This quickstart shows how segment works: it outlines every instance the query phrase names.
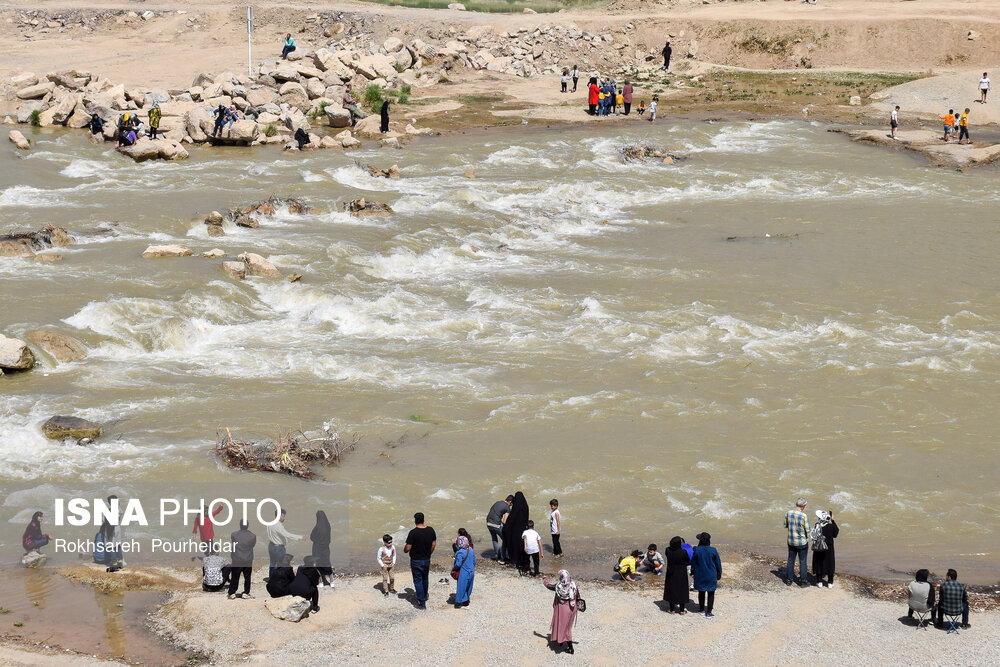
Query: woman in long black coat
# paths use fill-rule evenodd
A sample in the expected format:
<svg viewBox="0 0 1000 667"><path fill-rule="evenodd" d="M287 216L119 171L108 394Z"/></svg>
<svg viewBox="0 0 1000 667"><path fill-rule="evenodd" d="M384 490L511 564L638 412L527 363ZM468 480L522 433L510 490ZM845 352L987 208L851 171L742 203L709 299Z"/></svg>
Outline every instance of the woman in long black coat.
<svg viewBox="0 0 1000 667"><path fill-rule="evenodd" d="M835 540L839 535L839 528L834 520L832 513L817 509L816 515L827 546L827 550L819 551L813 550L813 573L819 586L824 587L823 577L827 578L825 584L832 589L835 575Z"/></svg>
<svg viewBox="0 0 1000 667"><path fill-rule="evenodd" d="M289 595L300 597L310 601L312 612L319 612L318 597L318 585L320 578L320 574L313 557L309 556L304 559L304 564L299 567L295 577L292 581L288 589Z"/></svg>
<svg viewBox="0 0 1000 667"><path fill-rule="evenodd" d="M518 491L515 495L511 508L503 527L504 544L507 551L508 563L515 564L520 572L526 572L528 567L528 559L524 549L522 534L526 530L529 517L529 508L523 492Z"/></svg>
<svg viewBox="0 0 1000 667"><path fill-rule="evenodd" d="M385 133L389 131L389 110L390 102L389 100L385 100L382 105L380 111L380 129L381 133Z"/></svg>
<svg viewBox="0 0 1000 667"><path fill-rule="evenodd" d="M329 585L328 577L332 576L331 555L330 545L331 541L331 526L323 510L316 511L316 524L309 537L312 542L312 555L316 560L317 569L325 586Z"/></svg>
<svg viewBox="0 0 1000 667"><path fill-rule="evenodd" d="M670 613L684 614L684 607L689 598L689 587L687 567L690 561L688 554L682 547L683 539L676 535L670 542L666 552L666 568L664 594L663 599L668 602Z"/></svg>

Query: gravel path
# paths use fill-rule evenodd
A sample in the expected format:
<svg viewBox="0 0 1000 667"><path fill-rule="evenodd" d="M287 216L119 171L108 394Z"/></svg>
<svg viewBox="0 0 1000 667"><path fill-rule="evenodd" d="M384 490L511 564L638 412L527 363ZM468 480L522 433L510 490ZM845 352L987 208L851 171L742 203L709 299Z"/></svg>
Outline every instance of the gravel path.
<svg viewBox="0 0 1000 667"><path fill-rule="evenodd" d="M972 614L972 628L955 636L933 628L919 631L905 621L905 606L858 596L843 584L833 589L785 587L760 565L728 562L712 620L691 612L679 617L660 610L660 586L625 587L620 583L581 583L581 593L588 603L588 611L577 618L575 656L553 652L547 645L552 596L537 579L520 578L487 562L480 566L470 608L458 609L446 603L455 586L445 571L432 572L431 596L426 611L416 610L405 595L385 597L376 588L378 576L337 579L335 589L321 589L321 612L297 624L277 620L264 608L264 598L228 601L225 596L197 591L178 593L161 611L154 625L190 650L204 653L217 663L274 664L440 664L535 665L562 664L572 660L587 665L650 664L817 664L896 665L921 663L975 665L995 664L996 647L1000 641L1000 612ZM412 588L405 563L396 577L400 593ZM255 590L264 595L263 585L255 580Z"/></svg>

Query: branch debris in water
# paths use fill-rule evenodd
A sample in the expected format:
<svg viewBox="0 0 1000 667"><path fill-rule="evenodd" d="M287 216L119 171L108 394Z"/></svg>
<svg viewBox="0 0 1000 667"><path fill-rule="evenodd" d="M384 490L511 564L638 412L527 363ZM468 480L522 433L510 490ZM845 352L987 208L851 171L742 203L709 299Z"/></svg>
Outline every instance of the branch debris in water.
<svg viewBox="0 0 1000 667"><path fill-rule="evenodd" d="M668 150L650 144L636 143L627 143L619 149L622 156L623 163L626 163L651 159L659 159L666 163L673 163L683 159L681 156L671 154Z"/></svg>
<svg viewBox="0 0 1000 667"><path fill-rule="evenodd" d="M346 439L331 427L327 425L321 437L311 438L300 432L296 434L288 433L280 434L276 440L250 441L234 438L229 429L218 432L215 452L232 468L244 470L284 473L305 479L314 477L313 467L317 464L328 465L339 465L344 454L355 449L361 438L356 432Z"/></svg>

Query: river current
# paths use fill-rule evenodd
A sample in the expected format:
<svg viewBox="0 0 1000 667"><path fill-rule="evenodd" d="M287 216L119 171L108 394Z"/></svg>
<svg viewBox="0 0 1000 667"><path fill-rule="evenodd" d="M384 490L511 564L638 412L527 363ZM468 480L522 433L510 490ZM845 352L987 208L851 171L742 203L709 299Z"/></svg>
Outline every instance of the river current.
<svg viewBox="0 0 1000 667"><path fill-rule="evenodd" d="M196 149L184 162L134 164L77 133L39 133L29 155L0 151L0 232L57 223L78 239L55 265L0 258L0 332L14 337L42 327L73 335L91 348L87 359L0 377L0 487L5 495L0 541L13 549L32 510L55 494L113 489L125 496L183 481L226 493L260 484L295 508L288 528L307 533L318 505L343 518L334 559L367 568L382 532L400 533L421 508L443 538L463 524L485 542L484 516L493 500L523 489L541 527L550 497L560 498L566 551L611 553L708 530L716 543L782 551L782 515L798 494L838 517L838 559L857 569L879 571L958 562L975 579L994 581L1000 533L996 454L1000 284L995 265L1000 245L993 208L1000 197L1000 179L992 168L963 173L932 169L910 156L852 144L818 124L779 122L679 123L637 128L496 131L421 140L403 149L280 155L275 149ZM280 429L313 431L330 421L364 437L359 448L315 483L225 469L210 451L220 427L251 437L271 437ZM258 252L302 281L231 280L213 260L198 258L140 259L150 243L184 243L199 251ZM255 230L227 225L224 238L208 238L204 214L273 195L302 198L314 208L304 216L281 210ZM38 426L54 413L112 422L100 444L80 447L45 440ZM627 142L652 142L687 158L675 164L623 161L618 149ZM355 218L342 205L357 196L386 201L396 212L390 217ZM355 160L383 168L399 163L400 180L373 178Z"/></svg>

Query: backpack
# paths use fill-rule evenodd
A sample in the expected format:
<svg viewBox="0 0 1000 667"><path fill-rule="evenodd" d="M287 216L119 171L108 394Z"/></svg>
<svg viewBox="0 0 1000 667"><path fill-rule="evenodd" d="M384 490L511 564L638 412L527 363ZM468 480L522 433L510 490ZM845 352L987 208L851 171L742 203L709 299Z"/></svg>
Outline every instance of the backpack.
<svg viewBox="0 0 1000 667"><path fill-rule="evenodd" d="M619 556L616 561L616 565L614 567L614 571L613 569L614 574L620 574L620 566L621 562L624 558L624 556Z"/></svg>
<svg viewBox="0 0 1000 667"><path fill-rule="evenodd" d="M824 551L828 550L826 538L822 531L822 524L815 524L811 530L811 536L813 543L813 551Z"/></svg>

